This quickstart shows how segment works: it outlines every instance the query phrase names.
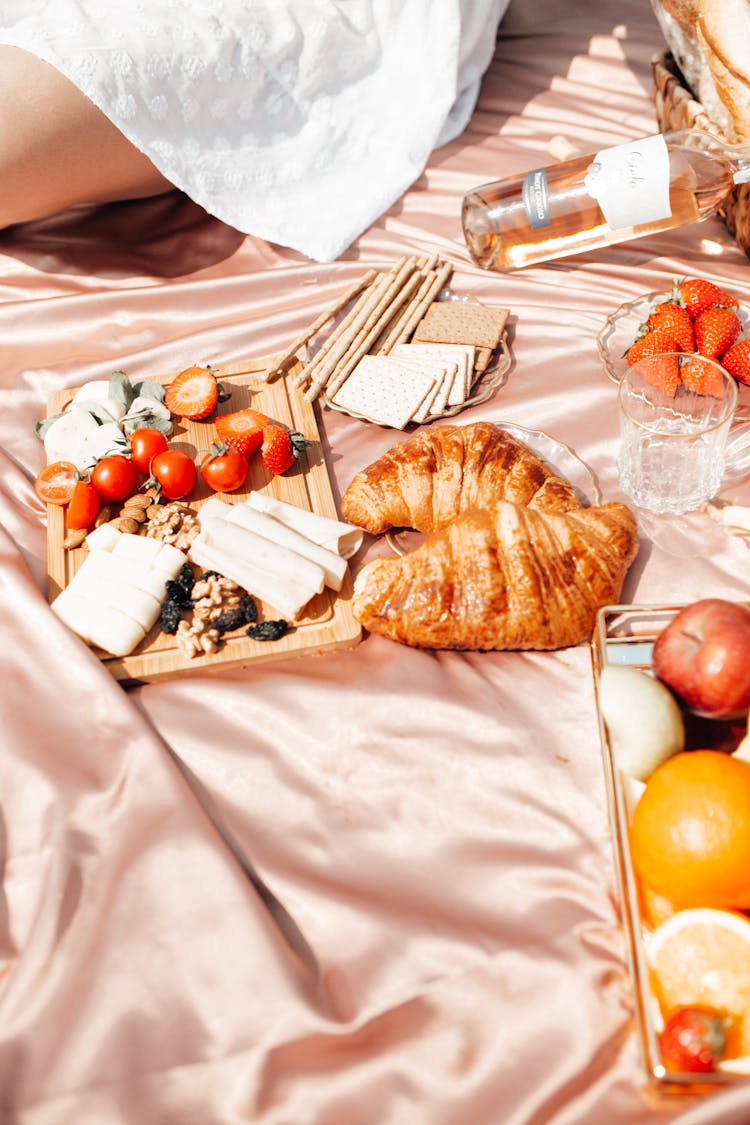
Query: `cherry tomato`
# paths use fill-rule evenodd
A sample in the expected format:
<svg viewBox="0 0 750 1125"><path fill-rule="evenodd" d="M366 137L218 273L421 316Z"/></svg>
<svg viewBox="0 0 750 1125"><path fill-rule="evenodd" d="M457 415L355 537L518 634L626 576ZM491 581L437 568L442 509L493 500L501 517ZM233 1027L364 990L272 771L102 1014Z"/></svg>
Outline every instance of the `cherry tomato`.
<svg viewBox="0 0 750 1125"><path fill-rule="evenodd" d="M136 489L138 480L137 469L129 458L119 455L111 455L98 460L91 473L91 482L101 498L107 501L119 501L131 496Z"/></svg>
<svg viewBox="0 0 750 1125"><path fill-rule="evenodd" d="M155 456L151 463L151 474L160 486L162 494L169 499L181 499L189 494L195 486L197 479L197 470L194 461L182 451L170 449Z"/></svg>
<svg viewBox="0 0 750 1125"><path fill-rule="evenodd" d="M201 464L201 475L205 483L213 490L219 492L231 492L241 487L246 481L249 467L247 458L241 453L235 449L227 447L224 443L213 446L214 451L206 455Z"/></svg>
<svg viewBox="0 0 750 1125"><path fill-rule="evenodd" d="M138 470L145 474L150 473L151 460L158 454L166 451L168 447L167 437L159 431L151 428L141 428L133 432L130 438L131 460Z"/></svg>
<svg viewBox="0 0 750 1125"><path fill-rule="evenodd" d="M43 502L62 506L69 503L72 497L76 482L80 475L75 465L65 461L57 461L49 464L39 473L34 482L35 492Z"/></svg>
<svg viewBox="0 0 750 1125"><path fill-rule="evenodd" d="M88 528L94 521L100 509L100 501L98 493L90 483L79 480L75 484L71 499L66 510L65 519L65 525L67 530L80 530Z"/></svg>

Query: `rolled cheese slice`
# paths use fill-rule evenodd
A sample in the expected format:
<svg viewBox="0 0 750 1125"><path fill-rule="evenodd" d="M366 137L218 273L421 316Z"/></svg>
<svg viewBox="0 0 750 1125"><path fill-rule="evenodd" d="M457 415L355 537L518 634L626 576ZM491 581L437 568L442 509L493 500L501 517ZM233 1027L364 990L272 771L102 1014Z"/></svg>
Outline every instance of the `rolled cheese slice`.
<svg viewBox="0 0 750 1125"><path fill-rule="evenodd" d="M323 570L325 584L337 592L341 590L348 566L347 561L338 554L314 542L270 516L262 513L241 502L241 504L227 505L228 511L226 518L229 522L235 524L282 546L313 562Z"/></svg>
<svg viewBox="0 0 750 1125"><path fill-rule="evenodd" d="M361 545L364 533L361 529L348 523L320 515L257 491L251 491L245 503L256 510L272 517L313 542L334 552L347 559L354 555Z"/></svg>
<svg viewBox="0 0 750 1125"><path fill-rule="evenodd" d="M235 582L240 587L274 608L285 618L291 620L296 619L315 592L291 580L260 569L247 560L227 555L208 545L198 536L189 549L190 558L199 566L207 570L214 570Z"/></svg>
<svg viewBox="0 0 750 1125"><path fill-rule="evenodd" d="M309 596L322 592L325 584L325 576L321 567L300 555L245 528L216 517L209 517L202 522L200 534L197 539L220 555L250 563L256 569L265 571L283 580L289 580L311 591Z"/></svg>

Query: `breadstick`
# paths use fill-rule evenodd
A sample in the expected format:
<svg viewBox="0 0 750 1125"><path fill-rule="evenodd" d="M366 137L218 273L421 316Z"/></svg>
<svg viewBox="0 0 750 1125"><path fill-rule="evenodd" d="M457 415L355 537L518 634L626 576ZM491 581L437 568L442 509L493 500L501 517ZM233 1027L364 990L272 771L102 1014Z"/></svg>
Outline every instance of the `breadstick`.
<svg viewBox="0 0 750 1125"><path fill-rule="evenodd" d="M352 322L345 337L329 354L323 362L314 372L310 386L304 394L308 401L313 401L326 385L342 360L346 363L353 350L358 351L362 338L367 335L369 342L374 339L405 298L399 299L404 290L405 283L410 286L410 293L421 276L416 270L416 262L413 257L403 259L397 268L386 276L386 284L376 302L359 321ZM369 334L374 323L379 327L370 340Z"/></svg>
<svg viewBox="0 0 750 1125"><path fill-rule="evenodd" d="M449 263L445 263L432 277L427 288L421 287L385 340L381 350L388 354L397 343L406 342L430 305L444 287L452 273L453 268Z"/></svg>
<svg viewBox="0 0 750 1125"><path fill-rule="evenodd" d="M280 356L275 359L273 366L268 368L265 374L265 381L270 381L278 375L291 361L295 357L298 350L303 346L330 320L351 300L355 297L373 281L376 275L376 270L370 269L333 302L331 306L322 313L296 338L292 342Z"/></svg>
<svg viewBox="0 0 750 1125"><path fill-rule="evenodd" d="M335 352L337 357L344 352L356 335L359 326L366 317L388 285L388 275L380 274L331 333L322 347L303 367L294 380L294 386L300 387L311 379L324 362Z"/></svg>
<svg viewBox="0 0 750 1125"><path fill-rule="evenodd" d="M421 274L417 272L412 274L391 300L383 306L380 318L368 329L363 330L350 353L346 357L341 365L334 369L326 385L327 392L332 396L339 389L358 362L367 352L371 345L397 310L407 301L420 284ZM304 396L311 402L322 389L322 385L313 383Z"/></svg>

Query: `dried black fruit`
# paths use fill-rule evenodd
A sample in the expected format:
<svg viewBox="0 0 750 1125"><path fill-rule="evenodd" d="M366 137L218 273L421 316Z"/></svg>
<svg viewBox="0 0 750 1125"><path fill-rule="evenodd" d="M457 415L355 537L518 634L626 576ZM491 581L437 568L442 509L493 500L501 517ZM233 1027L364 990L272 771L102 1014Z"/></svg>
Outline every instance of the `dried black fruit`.
<svg viewBox="0 0 750 1125"><path fill-rule="evenodd" d="M224 610L218 617L211 619L211 627L215 629L221 634L231 631L240 627L246 623L245 613L241 607L237 606Z"/></svg>
<svg viewBox="0 0 750 1125"><path fill-rule="evenodd" d="M289 623L284 620L270 620L249 625L246 631L247 635L255 640L264 641L274 641L285 635L289 631L290 627Z"/></svg>
<svg viewBox="0 0 750 1125"><path fill-rule="evenodd" d="M161 605L159 622L162 631L170 635L176 633L181 617L181 609L179 604L171 598L167 597Z"/></svg>
<svg viewBox="0 0 750 1125"><path fill-rule="evenodd" d="M176 581L187 591L191 591L195 582L195 578L191 564L187 562L182 565L176 577Z"/></svg>
<svg viewBox="0 0 750 1125"><path fill-rule="evenodd" d="M168 579L166 583L166 591L167 599L172 601L182 608L187 608L192 605L191 593L191 589L186 588L179 580L174 580Z"/></svg>
<svg viewBox="0 0 750 1125"><path fill-rule="evenodd" d="M244 623L252 623L257 621L257 606L252 596L247 593L243 593L241 597L240 604L244 614Z"/></svg>

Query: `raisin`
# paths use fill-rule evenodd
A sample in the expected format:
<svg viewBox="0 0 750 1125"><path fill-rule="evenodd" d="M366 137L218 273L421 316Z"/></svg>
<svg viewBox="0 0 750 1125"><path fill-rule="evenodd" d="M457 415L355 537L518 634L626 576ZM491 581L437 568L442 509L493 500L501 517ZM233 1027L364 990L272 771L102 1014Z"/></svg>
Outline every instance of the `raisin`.
<svg viewBox="0 0 750 1125"><path fill-rule="evenodd" d="M252 596L247 593L243 593L240 602L240 607L243 611L244 615L244 623L250 624L257 621L257 606Z"/></svg>
<svg viewBox="0 0 750 1125"><path fill-rule="evenodd" d="M255 640L264 641L273 641L278 639L285 635L289 630L290 626L288 622L284 620L270 620L249 625L246 631L247 635Z"/></svg>
<svg viewBox="0 0 750 1125"><path fill-rule="evenodd" d="M221 634L234 630L247 623L244 611L239 605L225 610L218 616L211 620L211 627L216 630Z"/></svg>
<svg viewBox="0 0 750 1125"><path fill-rule="evenodd" d="M176 601L168 596L162 603L160 611L160 626L163 632L172 635L176 633L181 617L181 607Z"/></svg>
<svg viewBox="0 0 750 1125"><path fill-rule="evenodd" d="M186 591L191 591L195 582L195 579L192 567L190 563L186 561L182 566L177 576L176 580Z"/></svg>
<svg viewBox="0 0 750 1125"><path fill-rule="evenodd" d="M183 608L187 608L192 604L191 593L191 589L187 589L179 580L174 580L168 579L166 582L166 590L167 600L173 601L177 605Z"/></svg>

